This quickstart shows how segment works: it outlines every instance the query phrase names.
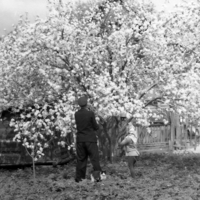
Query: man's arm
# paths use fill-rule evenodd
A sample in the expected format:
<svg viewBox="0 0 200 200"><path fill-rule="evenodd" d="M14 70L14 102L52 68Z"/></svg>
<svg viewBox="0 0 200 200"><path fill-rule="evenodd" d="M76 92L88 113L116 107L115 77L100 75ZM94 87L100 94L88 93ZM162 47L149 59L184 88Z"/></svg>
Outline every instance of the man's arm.
<svg viewBox="0 0 200 200"><path fill-rule="evenodd" d="M99 128L99 127L96 121L94 113L92 111L92 122L94 130L98 130Z"/></svg>

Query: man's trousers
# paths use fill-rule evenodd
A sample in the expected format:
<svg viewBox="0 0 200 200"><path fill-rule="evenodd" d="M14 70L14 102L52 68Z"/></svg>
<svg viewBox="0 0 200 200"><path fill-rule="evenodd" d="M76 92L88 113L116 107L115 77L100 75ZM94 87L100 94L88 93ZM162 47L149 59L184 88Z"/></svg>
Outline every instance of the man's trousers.
<svg viewBox="0 0 200 200"><path fill-rule="evenodd" d="M99 160L99 156L98 147L96 142L78 142L76 147L77 149L77 157L76 174L76 180L79 181L86 178L86 171L88 158L89 156L94 171L101 171L100 163Z"/></svg>

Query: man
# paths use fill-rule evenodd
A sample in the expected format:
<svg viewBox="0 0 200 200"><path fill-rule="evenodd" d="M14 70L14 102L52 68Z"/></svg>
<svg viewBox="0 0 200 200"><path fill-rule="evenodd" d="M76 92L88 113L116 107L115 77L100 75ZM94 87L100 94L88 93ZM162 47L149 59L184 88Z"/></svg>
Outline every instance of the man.
<svg viewBox="0 0 200 200"><path fill-rule="evenodd" d="M77 150L77 157L76 174L75 182L79 182L83 179L85 179L87 165L88 155L92 164L94 172L98 173L102 170L101 169L99 161L99 155L97 143L97 137L95 133L95 131L99 129L97 122L96 122L94 113L91 111L87 110L86 105L87 107L87 99L86 97L82 97L78 99L78 103L80 107L80 111L79 109L75 114L75 119L77 130L76 146Z"/></svg>

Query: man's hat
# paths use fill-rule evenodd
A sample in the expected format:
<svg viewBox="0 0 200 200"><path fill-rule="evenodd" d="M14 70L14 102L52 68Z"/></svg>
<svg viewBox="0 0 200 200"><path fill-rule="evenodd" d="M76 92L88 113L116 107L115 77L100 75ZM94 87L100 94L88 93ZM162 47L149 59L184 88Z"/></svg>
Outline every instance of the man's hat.
<svg viewBox="0 0 200 200"><path fill-rule="evenodd" d="M121 118L127 118L126 112L121 112L120 115Z"/></svg>
<svg viewBox="0 0 200 200"><path fill-rule="evenodd" d="M78 99L78 104L81 108L82 107L87 105L87 98L86 97L82 97Z"/></svg>

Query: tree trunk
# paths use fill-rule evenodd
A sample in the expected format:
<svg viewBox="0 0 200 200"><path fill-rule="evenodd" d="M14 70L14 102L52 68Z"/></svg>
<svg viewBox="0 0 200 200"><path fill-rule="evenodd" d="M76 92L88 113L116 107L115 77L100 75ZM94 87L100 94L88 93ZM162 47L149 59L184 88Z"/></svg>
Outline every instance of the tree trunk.
<svg viewBox="0 0 200 200"><path fill-rule="evenodd" d="M36 175L35 162L34 157L32 157L33 171L33 176L34 186L36 183Z"/></svg>
<svg viewBox="0 0 200 200"><path fill-rule="evenodd" d="M116 118L118 117L110 117L107 122L103 124L102 128L100 131L99 138L100 146L100 150L101 150L103 154L103 158L110 162L113 162L113 158L117 157L121 153L118 148L118 141L120 137L124 135L124 133L123 128L119 129L119 120ZM127 126L122 126L125 127Z"/></svg>

